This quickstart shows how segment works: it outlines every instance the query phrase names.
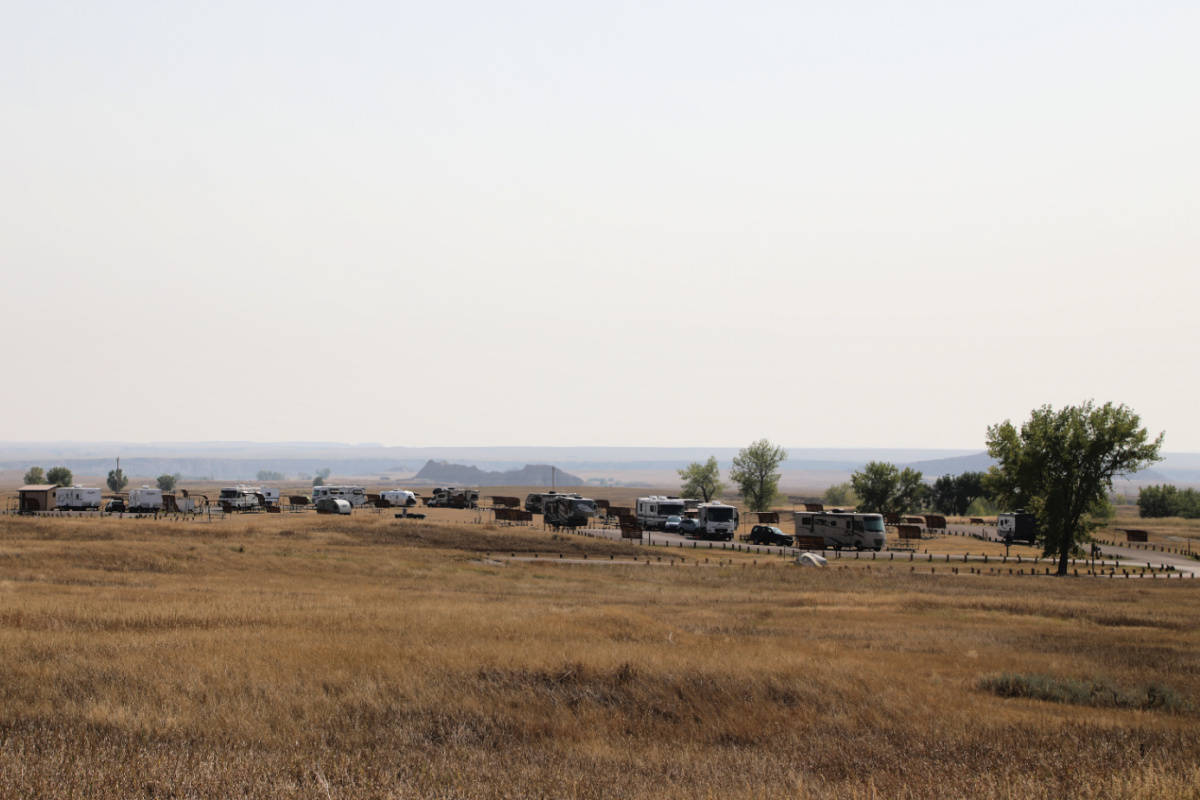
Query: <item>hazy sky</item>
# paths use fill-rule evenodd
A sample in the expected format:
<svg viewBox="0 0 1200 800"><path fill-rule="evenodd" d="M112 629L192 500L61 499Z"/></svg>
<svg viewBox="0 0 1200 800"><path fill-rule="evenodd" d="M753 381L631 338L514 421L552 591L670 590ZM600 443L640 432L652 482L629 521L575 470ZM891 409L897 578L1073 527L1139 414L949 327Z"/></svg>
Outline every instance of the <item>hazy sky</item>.
<svg viewBox="0 0 1200 800"><path fill-rule="evenodd" d="M0 335L7 344L0 397L0 440L320 440L412 445L740 445L762 436L795 446L978 447L988 424L1088 398L1127 402L1172 450L1200 450L1197 420L1200 275L1200 6L1194 2L610 2L70 3L6 1L0 33Z"/></svg>

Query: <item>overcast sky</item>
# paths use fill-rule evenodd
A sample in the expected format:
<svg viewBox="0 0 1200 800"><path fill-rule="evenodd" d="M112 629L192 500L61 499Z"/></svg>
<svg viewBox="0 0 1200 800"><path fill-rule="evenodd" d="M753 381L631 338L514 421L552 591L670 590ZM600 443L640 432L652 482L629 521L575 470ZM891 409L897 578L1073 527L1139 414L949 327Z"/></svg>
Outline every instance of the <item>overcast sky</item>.
<svg viewBox="0 0 1200 800"><path fill-rule="evenodd" d="M1198 450L1200 247L1200 6L1194 2L610 2L70 3L6 2L0 34L0 334L5 342L0 440L319 440L411 445L740 445L762 436L795 446L982 447L987 424L1090 398L1128 403L1171 450Z"/></svg>

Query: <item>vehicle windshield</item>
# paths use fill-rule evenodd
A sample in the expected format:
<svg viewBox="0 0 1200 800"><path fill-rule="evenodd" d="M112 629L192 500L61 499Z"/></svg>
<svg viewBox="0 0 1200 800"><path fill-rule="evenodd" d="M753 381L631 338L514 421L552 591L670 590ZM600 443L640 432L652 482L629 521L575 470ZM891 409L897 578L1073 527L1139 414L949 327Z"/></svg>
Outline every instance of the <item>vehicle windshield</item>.
<svg viewBox="0 0 1200 800"><path fill-rule="evenodd" d="M717 508L711 508L707 509L707 517L710 521L717 522L726 522L732 520L734 511L733 507L721 507Z"/></svg>
<svg viewBox="0 0 1200 800"><path fill-rule="evenodd" d="M870 532L877 532L881 533L885 532L884 524L881 516L869 516L862 519L864 530Z"/></svg>
<svg viewBox="0 0 1200 800"><path fill-rule="evenodd" d="M220 497L225 498L236 498L241 494L235 489L231 489L227 488L221 490Z"/></svg>
<svg viewBox="0 0 1200 800"><path fill-rule="evenodd" d="M675 523L677 524L681 522L681 517L673 515L668 517L667 522L670 523Z"/></svg>

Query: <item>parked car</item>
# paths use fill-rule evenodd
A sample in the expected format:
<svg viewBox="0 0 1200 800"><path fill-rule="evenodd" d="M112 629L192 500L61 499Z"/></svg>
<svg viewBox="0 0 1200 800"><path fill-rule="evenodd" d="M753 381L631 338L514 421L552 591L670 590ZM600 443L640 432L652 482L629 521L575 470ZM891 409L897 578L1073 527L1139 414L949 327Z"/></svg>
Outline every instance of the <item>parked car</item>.
<svg viewBox="0 0 1200 800"><path fill-rule="evenodd" d="M752 528L748 538L750 543L764 545L791 546L793 543L793 536L784 533L779 527L765 525L757 525Z"/></svg>
<svg viewBox="0 0 1200 800"><path fill-rule="evenodd" d="M668 516L663 525L664 532L672 532L679 533L681 526L682 520L681 516L673 515L672 516Z"/></svg>
<svg viewBox="0 0 1200 800"><path fill-rule="evenodd" d="M126 510L125 501L118 499L112 499L104 506L104 511L110 513L124 513Z"/></svg>
<svg viewBox="0 0 1200 800"><path fill-rule="evenodd" d="M684 517L679 524L678 531L686 536L693 535L697 533L700 529L699 521L695 518L691 517Z"/></svg>

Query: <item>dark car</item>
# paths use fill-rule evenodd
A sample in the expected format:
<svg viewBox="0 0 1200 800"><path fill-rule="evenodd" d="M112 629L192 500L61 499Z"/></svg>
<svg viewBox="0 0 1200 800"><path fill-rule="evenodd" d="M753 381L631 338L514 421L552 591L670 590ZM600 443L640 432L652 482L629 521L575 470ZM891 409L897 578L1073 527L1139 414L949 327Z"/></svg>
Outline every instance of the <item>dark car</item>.
<svg viewBox="0 0 1200 800"><path fill-rule="evenodd" d="M756 525L752 529L747 540L751 543L763 545L792 546L793 542L793 537L783 532L777 527L765 525Z"/></svg>
<svg viewBox="0 0 1200 800"><path fill-rule="evenodd" d="M699 530L699 523L697 519L693 517L684 517L679 524L678 531L685 535L695 535Z"/></svg>
<svg viewBox="0 0 1200 800"><path fill-rule="evenodd" d="M104 506L104 511L110 513L124 513L126 510L125 501L118 499L112 499Z"/></svg>

